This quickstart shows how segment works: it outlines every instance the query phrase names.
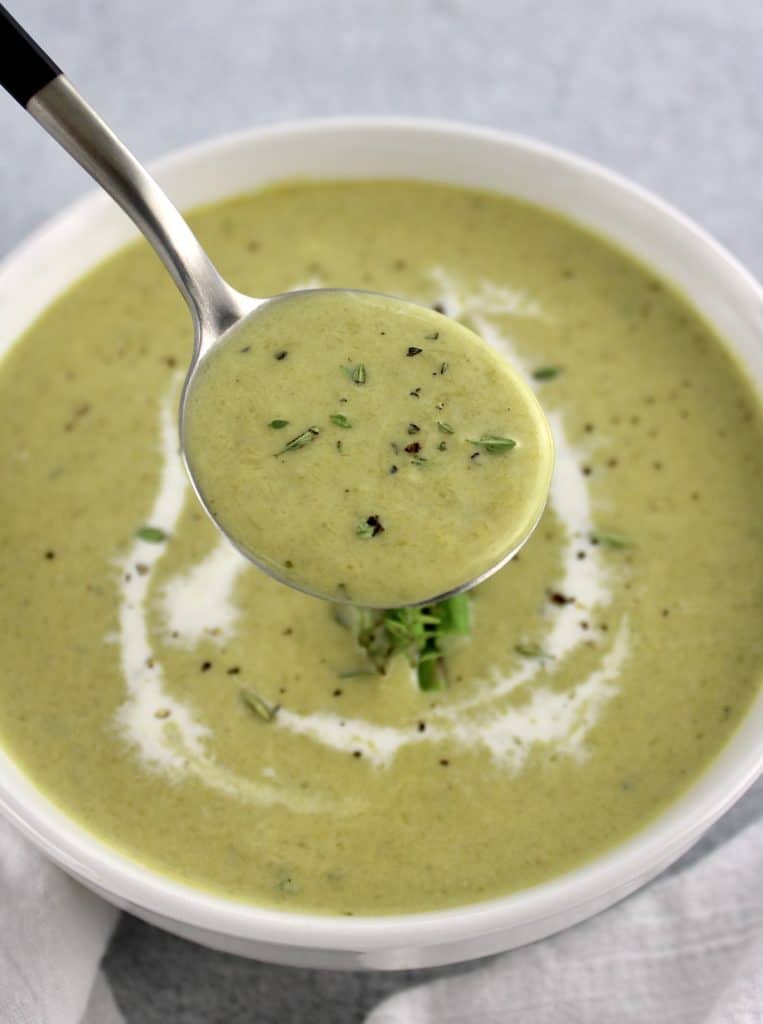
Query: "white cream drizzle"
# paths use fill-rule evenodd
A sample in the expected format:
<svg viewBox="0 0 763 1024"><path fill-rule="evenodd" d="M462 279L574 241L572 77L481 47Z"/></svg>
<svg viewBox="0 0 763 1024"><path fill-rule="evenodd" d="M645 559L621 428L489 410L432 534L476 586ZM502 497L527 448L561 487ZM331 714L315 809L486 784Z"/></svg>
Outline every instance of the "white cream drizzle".
<svg viewBox="0 0 763 1024"><path fill-rule="evenodd" d="M485 279L477 291L468 292L458 284L457 279L440 267L434 267L430 272L430 277L437 289L438 296L443 303L448 316L462 318L477 316L486 317L493 315L508 315L516 317L546 320L550 319L539 304L524 291L512 289L505 285L499 285Z"/></svg>
<svg viewBox="0 0 763 1024"><path fill-rule="evenodd" d="M328 801L295 788L244 778L221 766L205 749L210 730L197 718L190 704L175 699L165 690L163 667L153 651L148 628L148 591L151 570L164 554L164 546L136 539L118 568L121 572L119 622L116 639L128 696L117 712L117 726L150 769L193 775L220 792L260 804L284 803L297 810L316 812L327 809ZM183 574L170 585L169 592L180 596L181 603L172 609L172 622L178 623L179 608L185 608L187 615L176 632L187 639L198 637L198 612L193 603L194 594L203 605L202 586L211 584L212 593L228 613L228 620L219 619L222 629L232 630L236 618L231 592L240 567L233 570L222 550L231 546L224 540L191 572ZM176 411L176 382L160 408L160 436L162 467L160 489L146 522L172 535L190 490L178 451ZM242 556L233 552L242 568L248 568ZM210 577L210 566L217 571L213 583Z"/></svg>
<svg viewBox="0 0 763 1024"><path fill-rule="evenodd" d="M187 571L175 576L163 587L159 602L160 609L167 633L166 642L172 645L192 647L203 637L221 645L233 636L241 611L233 602L233 593L237 578L249 565L225 538L221 536L216 546L197 564Z"/></svg>
<svg viewBox="0 0 763 1024"><path fill-rule="evenodd" d="M572 446L566 439L562 415L552 411L549 417L556 444L556 467L550 498L566 528L562 572L556 586L562 593L574 595L576 602L548 610L553 623L543 642L552 660L524 660L510 676L493 675L466 699L428 712L426 733L318 712L302 715L282 707L273 726L340 752L359 750L377 767L389 766L404 745L442 741L466 747L482 746L509 771L519 772L534 744L548 744L556 753L580 760L586 757L586 736L617 689L616 680L630 649L627 620L623 620L602 652L598 666L572 689L557 693L549 684L564 662L588 640L578 621L595 607L603 610L611 599L611 575L599 551L588 548L586 560L576 558L579 542L593 530L589 493L579 467L589 451ZM218 791L258 803L284 803L296 810L321 810L322 798L276 783L276 772L269 765L262 770L263 781L242 778L219 764L206 750L211 731L197 719L190 705L171 698L164 687L162 666L152 650L147 622L150 570L164 553L164 546L136 540L121 565L121 591L118 642L128 697L118 712L118 726L149 768L193 774ZM224 539L196 565L168 580L157 601L169 642L192 648L202 636L225 640L234 635L240 614L232 598L237 576L249 566ZM479 334L522 367L522 359L490 318L497 315L546 317L539 304L525 294L487 282L466 298L454 279L437 267L431 274L450 316L470 316ZM172 534L190 490L178 453L173 390L162 406L160 439L163 465L160 488L147 522ZM514 703L503 699L527 683L534 685L526 702ZM139 562L149 569L143 575L134 570Z"/></svg>

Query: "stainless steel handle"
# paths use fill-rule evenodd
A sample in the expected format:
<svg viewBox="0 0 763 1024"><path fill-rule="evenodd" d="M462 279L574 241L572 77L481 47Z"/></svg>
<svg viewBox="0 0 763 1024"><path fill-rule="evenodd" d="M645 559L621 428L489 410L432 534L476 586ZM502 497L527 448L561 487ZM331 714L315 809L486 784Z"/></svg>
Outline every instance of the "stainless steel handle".
<svg viewBox="0 0 763 1024"><path fill-rule="evenodd" d="M197 331L195 347L199 347L202 338L216 338L248 311L251 305L223 280L184 219L155 181L63 75L59 75L35 94L27 104L27 110L58 143L111 195L147 238L170 273L189 306Z"/></svg>
<svg viewBox="0 0 763 1024"><path fill-rule="evenodd" d="M155 181L80 95L47 54L0 3L0 46L4 60L0 67L0 83L85 170L110 194L147 238L170 273L189 306L195 325L195 358L199 355L202 346L211 342L256 305L256 301L239 294L222 279L186 222Z"/></svg>

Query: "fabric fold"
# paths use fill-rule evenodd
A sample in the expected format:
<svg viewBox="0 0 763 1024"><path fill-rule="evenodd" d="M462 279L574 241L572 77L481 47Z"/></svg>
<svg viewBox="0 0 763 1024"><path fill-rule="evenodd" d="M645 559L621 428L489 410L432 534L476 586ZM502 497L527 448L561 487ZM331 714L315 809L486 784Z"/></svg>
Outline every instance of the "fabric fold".
<svg viewBox="0 0 763 1024"><path fill-rule="evenodd" d="M470 972L413 987L386 1000L371 1013L365 1024L510 1024L563 1024L645 1024L656 1021L666 1024L761 1024L763 1011L763 821L758 821L687 869L667 875L619 905L565 932L496 958Z"/></svg>

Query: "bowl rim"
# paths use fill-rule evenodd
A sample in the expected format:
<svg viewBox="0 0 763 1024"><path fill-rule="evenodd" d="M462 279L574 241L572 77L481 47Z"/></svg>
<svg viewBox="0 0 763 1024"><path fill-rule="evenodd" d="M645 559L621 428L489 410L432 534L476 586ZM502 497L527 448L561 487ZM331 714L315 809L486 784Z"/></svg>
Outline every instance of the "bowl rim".
<svg viewBox="0 0 763 1024"><path fill-rule="evenodd" d="M629 838L545 882L501 897L439 910L399 914L346 916L267 908L210 893L176 881L120 852L62 812L0 748L0 811L59 865L127 908L146 909L193 928L216 934L292 947L342 951L422 945L435 946L541 921L616 891L661 868L690 845L763 773L763 746L756 720L763 720L763 692L759 694L722 750L686 790ZM282 138L336 132L436 134L461 141L479 140L526 152L582 173L595 183L625 192L682 231L689 244L706 250L722 263L754 304L763 311L763 290L751 273L728 250L684 214L642 186L593 161L562 148L521 135L457 121L411 117L355 116L286 121L226 134L180 148L149 164L158 178L214 153L224 160L227 153L240 146L255 146ZM29 259L55 235L67 232L84 216L112 202L99 192L90 191L29 234L0 261L0 283L25 279ZM108 247L114 253L125 241Z"/></svg>

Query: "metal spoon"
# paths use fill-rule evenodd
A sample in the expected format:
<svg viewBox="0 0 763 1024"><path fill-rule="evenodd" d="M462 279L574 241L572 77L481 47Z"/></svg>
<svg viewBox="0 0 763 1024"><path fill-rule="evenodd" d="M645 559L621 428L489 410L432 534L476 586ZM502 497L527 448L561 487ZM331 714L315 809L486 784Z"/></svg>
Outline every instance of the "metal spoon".
<svg viewBox="0 0 763 1024"><path fill-rule="evenodd" d="M276 571L222 527L211 513L207 499L198 486L184 453L182 424L186 398L202 359L224 336L227 342L233 331L246 330L252 317L267 303L289 301L291 293L266 299L243 295L223 280L182 216L156 182L86 102L49 57L0 4L0 50L3 56L0 83L72 157L112 196L148 240L164 264L189 307L194 326L194 347L180 402L181 448L186 468L198 498L213 522L248 559L268 573L298 590L314 592ZM445 596L469 589L491 575L515 555L534 530L533 522L519 544L485 572L442 595L424 595L414 604L427 604Z"/></svg>

